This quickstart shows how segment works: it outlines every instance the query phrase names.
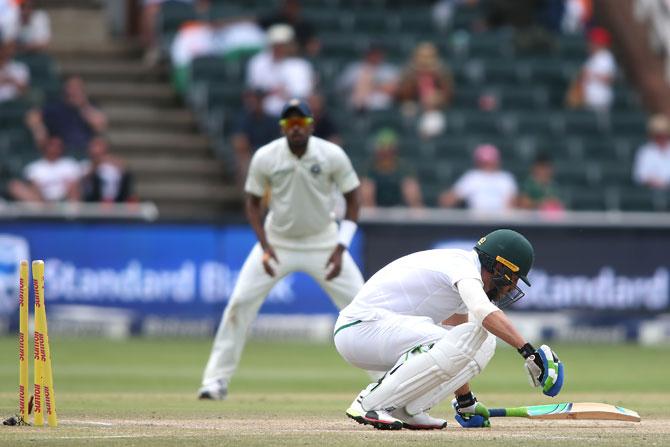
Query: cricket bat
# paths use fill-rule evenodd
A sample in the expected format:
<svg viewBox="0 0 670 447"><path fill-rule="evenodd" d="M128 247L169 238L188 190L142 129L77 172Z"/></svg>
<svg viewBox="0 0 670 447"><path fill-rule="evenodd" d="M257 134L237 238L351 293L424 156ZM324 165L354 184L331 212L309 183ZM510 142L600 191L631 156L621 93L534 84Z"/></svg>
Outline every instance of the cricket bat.
<svg viewBox="0 0 670 447"><path fill-rule="evenodd" d="M522 417L534 419L580 419L603 420L615 420L635 422L640 422L641 419L638 413L632 410L621 407L603 403L561 403L555 404L518 407L489 409L490 417Z"/></svg>

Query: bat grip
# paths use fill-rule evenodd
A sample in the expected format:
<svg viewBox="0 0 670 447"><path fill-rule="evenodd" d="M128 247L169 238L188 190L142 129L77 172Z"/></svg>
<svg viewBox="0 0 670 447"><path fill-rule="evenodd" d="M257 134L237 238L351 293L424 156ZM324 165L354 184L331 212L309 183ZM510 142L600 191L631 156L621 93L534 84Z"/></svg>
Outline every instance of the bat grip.
<svg viewBox="0 0 670 447"><path fill-rule="evenodd" d="M508 414L507 413L505 408L492 408L494 409L489 409L490 418L491 417L504 417Z"/></svg>

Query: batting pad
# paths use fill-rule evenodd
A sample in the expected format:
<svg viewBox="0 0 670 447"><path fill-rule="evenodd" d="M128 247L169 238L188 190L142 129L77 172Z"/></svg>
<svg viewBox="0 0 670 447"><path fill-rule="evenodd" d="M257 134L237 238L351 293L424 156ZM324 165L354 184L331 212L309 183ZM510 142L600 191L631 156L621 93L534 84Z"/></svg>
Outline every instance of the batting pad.
<svg viewBox="0 0 670 447"><path fill-rule="evenodd" d="M489 333L481 347L475 354L474 359L469 362L464 369L463 374L447 382L441 384L434 389L407 404L404 410L412 415L427 411L446 399L452 397L455 390L465 383L470 381L484 369L492 358L495 352L496 340L495 336Z"/></svg>
<svg viewBox="0 0 670 447"><path fill-rule="evenodd" d="M366 411L383 409L388 410L405 407L412 402L441 386L440 395L454 391L481 370L475 359L476 354L489 335L487 331L475 323L465 323L454 328L440 340L436 342L430 350L409 358L406 362L394 368L382 379L381 383L362 399L361 404Z"/></svg>

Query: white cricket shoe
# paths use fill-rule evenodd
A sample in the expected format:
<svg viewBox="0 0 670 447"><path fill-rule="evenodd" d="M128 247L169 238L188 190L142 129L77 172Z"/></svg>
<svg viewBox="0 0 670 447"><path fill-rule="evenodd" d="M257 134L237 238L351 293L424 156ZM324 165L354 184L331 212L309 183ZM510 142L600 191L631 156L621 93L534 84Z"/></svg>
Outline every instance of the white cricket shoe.
<svg viewBox="0 0 670 447"><path fill-rule="evenodd" d="M383 410L378 410L368 411L364 410L361 404L361 395L359 394L354 400L350 406L346 411L346 415L360 424L370 425L377 429L384 430L400 430L403 426L403 422L393 417L387 412Z"/></svg>
<svg viewBox="0 0 670 447"><path fill-rule="evenodd" d="M198 399L203 400L224 400L227 396L228 392L227 385L227 381L220 379L212 383L201 387L198 392Z"/></svg>
<svg viewBox="0 0 670 447"><path fill-rule="evenodd" d="M392 417L396 418L402 422L404 428L412 430L437 430L446 428L447 422L445 419L435 418L424 412L419 413L415 415L410 415L403 409L397 409L391 412Z"/></svg>

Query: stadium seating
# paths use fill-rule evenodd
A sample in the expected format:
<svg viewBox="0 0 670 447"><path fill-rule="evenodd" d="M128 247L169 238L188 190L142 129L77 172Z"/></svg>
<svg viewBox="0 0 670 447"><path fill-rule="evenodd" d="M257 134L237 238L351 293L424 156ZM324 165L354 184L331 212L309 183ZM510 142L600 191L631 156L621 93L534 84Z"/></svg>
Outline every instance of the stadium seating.
<svg viewBox="0 0 670 447"><path fill-rule="evenodd" d="M30 88L27 94L20 100L8 102L3 102L0 106L0 160L0 190L5 191L4 187L10 178L21 176L24 165L40 157L34 142L32 135L25 125L25 114L32 106L39 106L49 99L56 96L60 93L60 82L56 66L51 56L47 54L31 52L17 54L15 59L27 65L30 73Z"/></svg>
<svg viewBox="0 0 670 447"><path fill-rule="evenodd" d="M555 161L557 179L565 194L568 206L578 209L663 209L666 201L649 197L633 187L629 173L635 150L645 138L645 116L634 93L620 75L615 82L615 100L610 116L599 117L589 111L565 109L565 92L576 76L588 52L584 36L554 36L556 43L541 51L519 51L513 33L508 30L472 33L471 25L478 15L475 10L463 7L456 11L449 32L435 30L430 12L431 2L421 1L421 8L390 0L360 2L352 0L332 0L321 2L307 0L302 2L304 16L315 25L322 44L322 52L312 60L318 76L318 84L345 140L345 146L356 165L369 159L371 137L381 127L394 127L402 137L401 155L415 166L429 204L433 205L439 191L448 188L457 176L470 166L470 154L477 143L490 142L501 147L505 167L512 170L522 182L534 156L541 152L549 154ZM434 40L451 69L455 82L455 93L447 114L446 134L430 141L419 139L414 120L404 118L398 109L354 117L346 108L346 103L334 86L346 63L359 59L371 41L386 44L390 61L402 65L408 60L415 45L422 40ZM202 115L215 111L227 117L240 103L239 95L244 87L244 67L242 63L225 61L215 58L200 58L194 62L192 70L195 91L193 104ZM257 14L270 12L270 4L238 0L229 3ZM481 101L492 98L496 101L491 112L480 111ZM166 15L161 30L169 34L174 22ZM226 147L227 132L223 131L221 144Z"/></svg>

